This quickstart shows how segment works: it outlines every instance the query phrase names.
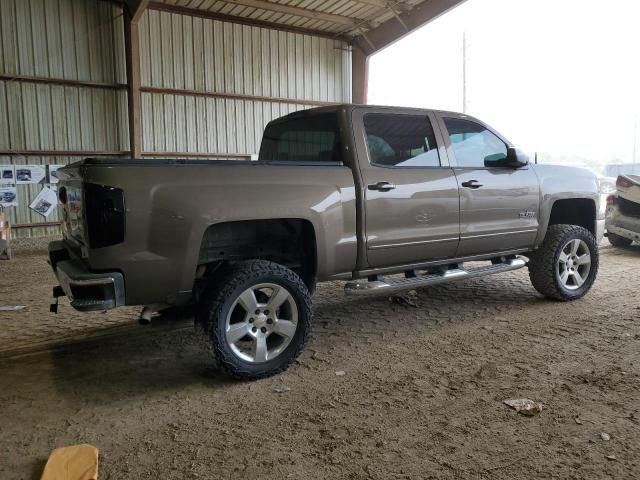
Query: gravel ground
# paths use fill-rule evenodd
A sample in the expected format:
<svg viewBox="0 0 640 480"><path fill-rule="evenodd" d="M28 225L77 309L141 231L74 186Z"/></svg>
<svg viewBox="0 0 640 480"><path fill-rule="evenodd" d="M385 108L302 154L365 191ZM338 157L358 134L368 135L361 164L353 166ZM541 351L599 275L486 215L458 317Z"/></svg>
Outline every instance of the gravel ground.
<svg viewBox="0 0 640 480"><path fill-rule="evenodd" d="M592 292L579 302L560 303L544 300L531 287L525 270L461 283L418 290L412 305L394 303L381 296L367 299L343 297L340 284L321 285L316 296L315 337L296 365L280 376L253 383L232 382L213 370L189 320L156 320L150 328L136 324L137 309L124 309L103 314L82 315L63 305L57 317L47 312L53 278L44 260L43 241L18 244L15 260L1 263L0 305L28 305L20 312L0 313L0 479L38 479L51 448L85 442L100 448L100 479L269 478L395 479L640 478L640 329L638 325L640 248L602 249L600 274ZM504 399L525 397L544 403L544 411L535 417L524 417L502 403Z"/></svg>

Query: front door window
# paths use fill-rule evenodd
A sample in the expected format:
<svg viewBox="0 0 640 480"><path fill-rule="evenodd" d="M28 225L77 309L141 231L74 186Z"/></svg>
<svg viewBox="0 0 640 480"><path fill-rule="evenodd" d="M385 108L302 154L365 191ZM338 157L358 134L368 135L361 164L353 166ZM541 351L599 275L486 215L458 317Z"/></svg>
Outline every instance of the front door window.
<svg viewBox="0 0 640 480"><path fill-rule="evenodd" d="M485 168L485 161L494 161L506 158L507 154L507 145L493 133L482 125L472 121L455 118L444 118L443 120L448 131L451 144L455 157L457 167Z"/></svg>

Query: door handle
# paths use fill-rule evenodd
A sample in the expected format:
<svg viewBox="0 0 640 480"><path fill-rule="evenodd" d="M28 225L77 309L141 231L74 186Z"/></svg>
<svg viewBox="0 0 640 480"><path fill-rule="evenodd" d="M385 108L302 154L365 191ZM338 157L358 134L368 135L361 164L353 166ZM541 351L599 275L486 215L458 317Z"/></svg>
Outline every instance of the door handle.
<svg viewBox="0 0 640 480"><path fill-rule="evenodd" d="M466 188L476 189L481 187L484 185L477 183L479 181L475 180L470 180L468 181L462 182L462 184L461 185Z"/></svg>
<svg viewBox="0 0 640 480"><path fill-rule="evenodd" d="M373 190L382 192L386 192L396 188L397 187L393 184L385 181L380 181L379 183L373 184L368 185L368 190Z"/></svg>

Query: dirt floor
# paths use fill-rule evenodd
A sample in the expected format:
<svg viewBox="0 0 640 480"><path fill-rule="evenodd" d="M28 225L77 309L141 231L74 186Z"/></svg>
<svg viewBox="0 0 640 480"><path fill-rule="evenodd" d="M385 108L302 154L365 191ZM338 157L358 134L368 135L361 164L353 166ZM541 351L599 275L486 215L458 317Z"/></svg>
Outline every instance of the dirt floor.
<svg viewBox="0 0 640 480"><path fill-rule="evenodd" d="M27 305L23 311L0 313L0 479L37 479L51 448L87 442L100 448L100 479L280 479L403 479L640 478L640 273L640 246L624 249L602 248L601 271L592 293L574 304L546 301L532 289L525 270L459 284L421 289L413 299L417 306L394 303L383 297L360 299L344 297L339 284L321 285L316 296L315 337L296 365L280 376L253 383L232 382L213 370L189 321L156 320L150 328L136 324L137 308L84 316L63 305L57 317L47 312L52 282L40 241L16 247L16 260L1 263L0 305ZM505 405L502 400L527 397L545 404L542 414L526 418Z"/></svg>

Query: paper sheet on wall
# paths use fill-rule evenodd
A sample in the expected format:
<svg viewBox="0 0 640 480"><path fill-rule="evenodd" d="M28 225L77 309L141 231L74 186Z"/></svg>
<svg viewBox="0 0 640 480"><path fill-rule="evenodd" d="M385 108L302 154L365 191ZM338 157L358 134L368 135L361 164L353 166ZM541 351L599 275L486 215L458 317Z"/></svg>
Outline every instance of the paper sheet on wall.
<svg viewBox="0 0 640 480"><path fill-rule="evenodd" d="M3 207L18 206L17 191L16 187L0 187L0 203Z"/></svg>
<svg viewBox="0 0 640 480"><path fill-rule="evenodd" d="M47 218L56 207L57 203L57 194L56 190L50 187L44 187L40 192L35 198L30 205L30 208Z"/></svg>
<svg viewBox="0 0 640 480"><path fill-rule="evenodd" d="M15 184L15 170L13 165L2 164L4 165L0 165L0 185L5 184L3 185L10 184Z"/></svg>
<svg viewBox="0 0 640 480"><path fill-rule="evenodd" d="M44 183L46 176L46 172L45 165L15 165L15 176L17 184L33 184Z"/></svg>

